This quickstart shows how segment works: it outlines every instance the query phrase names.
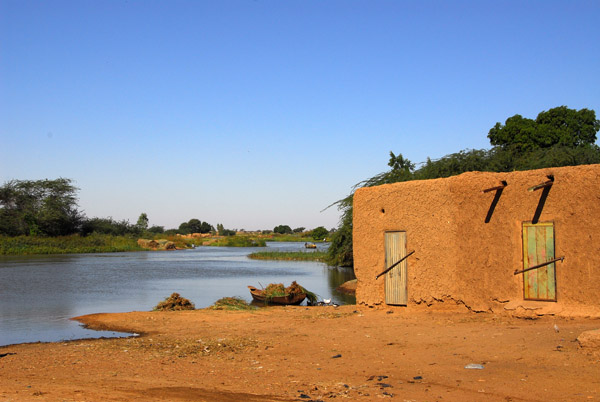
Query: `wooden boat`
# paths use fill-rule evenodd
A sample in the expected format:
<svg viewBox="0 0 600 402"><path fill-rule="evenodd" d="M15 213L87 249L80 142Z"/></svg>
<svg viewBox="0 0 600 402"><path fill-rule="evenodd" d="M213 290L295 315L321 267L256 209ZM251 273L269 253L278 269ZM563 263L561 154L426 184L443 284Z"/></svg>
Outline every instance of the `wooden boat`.
<svg viewBox="0 0 600 402"><path fill-rule="evenodd" d="M314 249L318 248L317 247L316 244L312 243L305 243L305 248Z"/></svg>
<svg viewBox="0 0 600 402"><path fill-rule="evenodd" d="M290 294L283 296L277 296L269 298L266 297L263 291L252 286L248 286L248 287L253 298L253 300L267 304L290 305L297 305L301 303L306 297L306 293Z"/></svg>

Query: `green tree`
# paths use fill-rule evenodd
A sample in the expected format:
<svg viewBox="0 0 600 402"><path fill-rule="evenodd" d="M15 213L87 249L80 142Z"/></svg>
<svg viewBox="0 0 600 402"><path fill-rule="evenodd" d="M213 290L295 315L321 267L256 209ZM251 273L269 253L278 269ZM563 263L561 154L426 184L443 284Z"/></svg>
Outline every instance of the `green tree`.
<svg viewBox="0 0 600 402"><path fill-rule="evenodd" d="M387 179L391 182L404 181L410 179L416 165L410 161L402 156L402 154L395 155L394 153L390 151L390 158L388 164L392 169L388 172Z"/></svg>
<svg viewBox="0 0 600 402"><path fill-rule="evenodd" d="M195 218L191 218L188 222L184 222L180 224L178 232L181 234L200 233L208 233L214 231L214 227L206 222L201 221Z"/></svg>
<svg viewBox="0 0 600 402"><path fill-rule="evenodd" d="M325 227L321 226L317 227L318 228L313 229L311 234L313 239L316 240L322 240L326 238L329 233L329 232Z"/></svg>
<svg viewBox="0 0 600 402"><path fill-rule="evenodd" d="M202 222L198 219L193 218L188 221L187 226L190 233L201 233Z"/></svg>
<svg viewBox="0 0 600 402"><path fill-rule="evenodd" d="M278 225L280 226L276 226L273 230L274 233L281 234L291 234L292 232L292 230L290 226L286 225Z"/></svg>
<svg viewBox="0 0 600 402"><path fill-rule="evenodd" d="M200 227L200 233L207 233L214 232L215 230L213 226L208 223L203 221Z"/></svg>
<svg viewBox="0 0 600 402"><path fill-rule="evenodd" d="M122 236L130 234L138 235L140 233L140 229L135 225L130 224L128 220L116 221L111 218L113 217L105 218L95 218L86 219L82 222L80 233L85 236L93 233L113 235L116 236Z"/></svg>
<svg viewBox="0 0 600 402"><path fill-rule="evenodd" d="M141 213L136 224L136 227L140 229L142 231L146 231L148 228L149 220L146 213Z"/></svg>
<svg viewBox="0 0 600 402"><path fill-rule="evenodd" d="M20 235L38 235L55 236L72 234L78 231L83 220L83 216L78 210L76 193L78 189L72 184L72 180L63 178L52 180L14 180L6 182L0 189L0 234L13 236Z"/></svg>
<svg viewBox="0 0 600 402"><path fill-rule="evenodd" d="M164 226L158 226L154 225L147 230L151 233L157 234L161 234L165 232Z"/></svg>
<svg viewBox="0 0 600 402"><path fill-rule="evenodd" d="M299 228L294 228L293 231L293 233L302 233L305 229L305 227L297 227Z"/></svg>
<svg viewBox="0 0 600 402"><path fill-rule="evenodd" d="M178 230L176 231L180 234L188 234L192 233L190 229L189 224L188 222L184 222L180 224Z"/></svg>
<svg viewBox="0 0 600 402"><path fill-rule="evenodd" d="M596 134L600 129L600 121L596 119L595 111L586 109L577 110L568 108L564 106L560 106L539 113L535 120L522 117L518 114L508 118L503 126L499 121L488 133L488 138L493 146L509 147L519 152L528 151L540 148L549 148L557 145L567 147L592 146L596 140Z"/></svg>

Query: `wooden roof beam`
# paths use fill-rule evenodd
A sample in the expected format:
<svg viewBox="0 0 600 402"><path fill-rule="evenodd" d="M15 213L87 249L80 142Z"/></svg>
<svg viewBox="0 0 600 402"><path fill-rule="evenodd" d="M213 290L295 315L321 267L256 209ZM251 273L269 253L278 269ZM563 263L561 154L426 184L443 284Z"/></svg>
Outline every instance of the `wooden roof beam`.
<svg viewBox="0 0 600 402"><path fill-rule="evenodd" d="M503 180L501 181L501 185L489 188L482 190L482 193L486 193L488 192L495 191L503 189L507 186L507 182Z"/></svg>
<svg viewBox="0 0 600 402"><path fill-rule="evenodd" d="M552 186L554 182L554 176L552 175L547 175L548 180L540 184L528 188L528 191L531 192L544 188Z"/></svg>

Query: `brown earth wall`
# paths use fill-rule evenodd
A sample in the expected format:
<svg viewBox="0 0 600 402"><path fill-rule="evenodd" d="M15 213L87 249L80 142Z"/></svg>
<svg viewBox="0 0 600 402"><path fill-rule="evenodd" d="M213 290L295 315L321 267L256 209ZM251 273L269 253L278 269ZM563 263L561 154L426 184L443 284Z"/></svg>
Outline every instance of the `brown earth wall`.
<svg viewBox="0 0 600 402"><path fill-rule="evenodd" d="M475 311L510 311L517 314L600 315L600 164L574 167L552 168L521 172L503 173L472 172L445 179L407 182L357 189L354 198L354 249L355 273L358 280L357 303L371 305L385 305L384 276L375 281L375 276L385 268L384 233L388 231L407 231L407 251L416 250L415 254L408 258L408 308L419 306L462 306ZM565 256L565 261L556 263L557 302L528 301L523 299L523 275L513 275L514 270L523 268L522 222L531 222L539 206L543 190L529 192L528 188L548 180L547 175L553 175L554 180L539 216L539 222L554 222L555 257ZM498 186L503 179L507 183L487 223L486 219L496 192L481 193L483 189Z"/></svg>

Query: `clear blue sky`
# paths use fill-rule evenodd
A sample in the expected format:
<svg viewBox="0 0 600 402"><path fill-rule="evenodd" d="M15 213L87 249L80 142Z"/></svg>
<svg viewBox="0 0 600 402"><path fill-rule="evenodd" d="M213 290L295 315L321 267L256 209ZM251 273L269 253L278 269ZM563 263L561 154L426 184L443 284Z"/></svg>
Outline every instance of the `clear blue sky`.
<svg viewBox="0 0 600 402"><path fill-rule="evenodd" d="M237 229L267 229L283 223L295 227L337 226L339 213L335 208L319 211L348 194L355 183L386 170L390 150L418 163L467 148L489 148L488 129L516 113L533 119L540 111L562 105L600 110L600 1L308 1L226 1L56 1L0 0L0 180L71 177L79 188L79 206L87 215L135 221L145 211L153 224L174 228L191 217Z"/></svg>

